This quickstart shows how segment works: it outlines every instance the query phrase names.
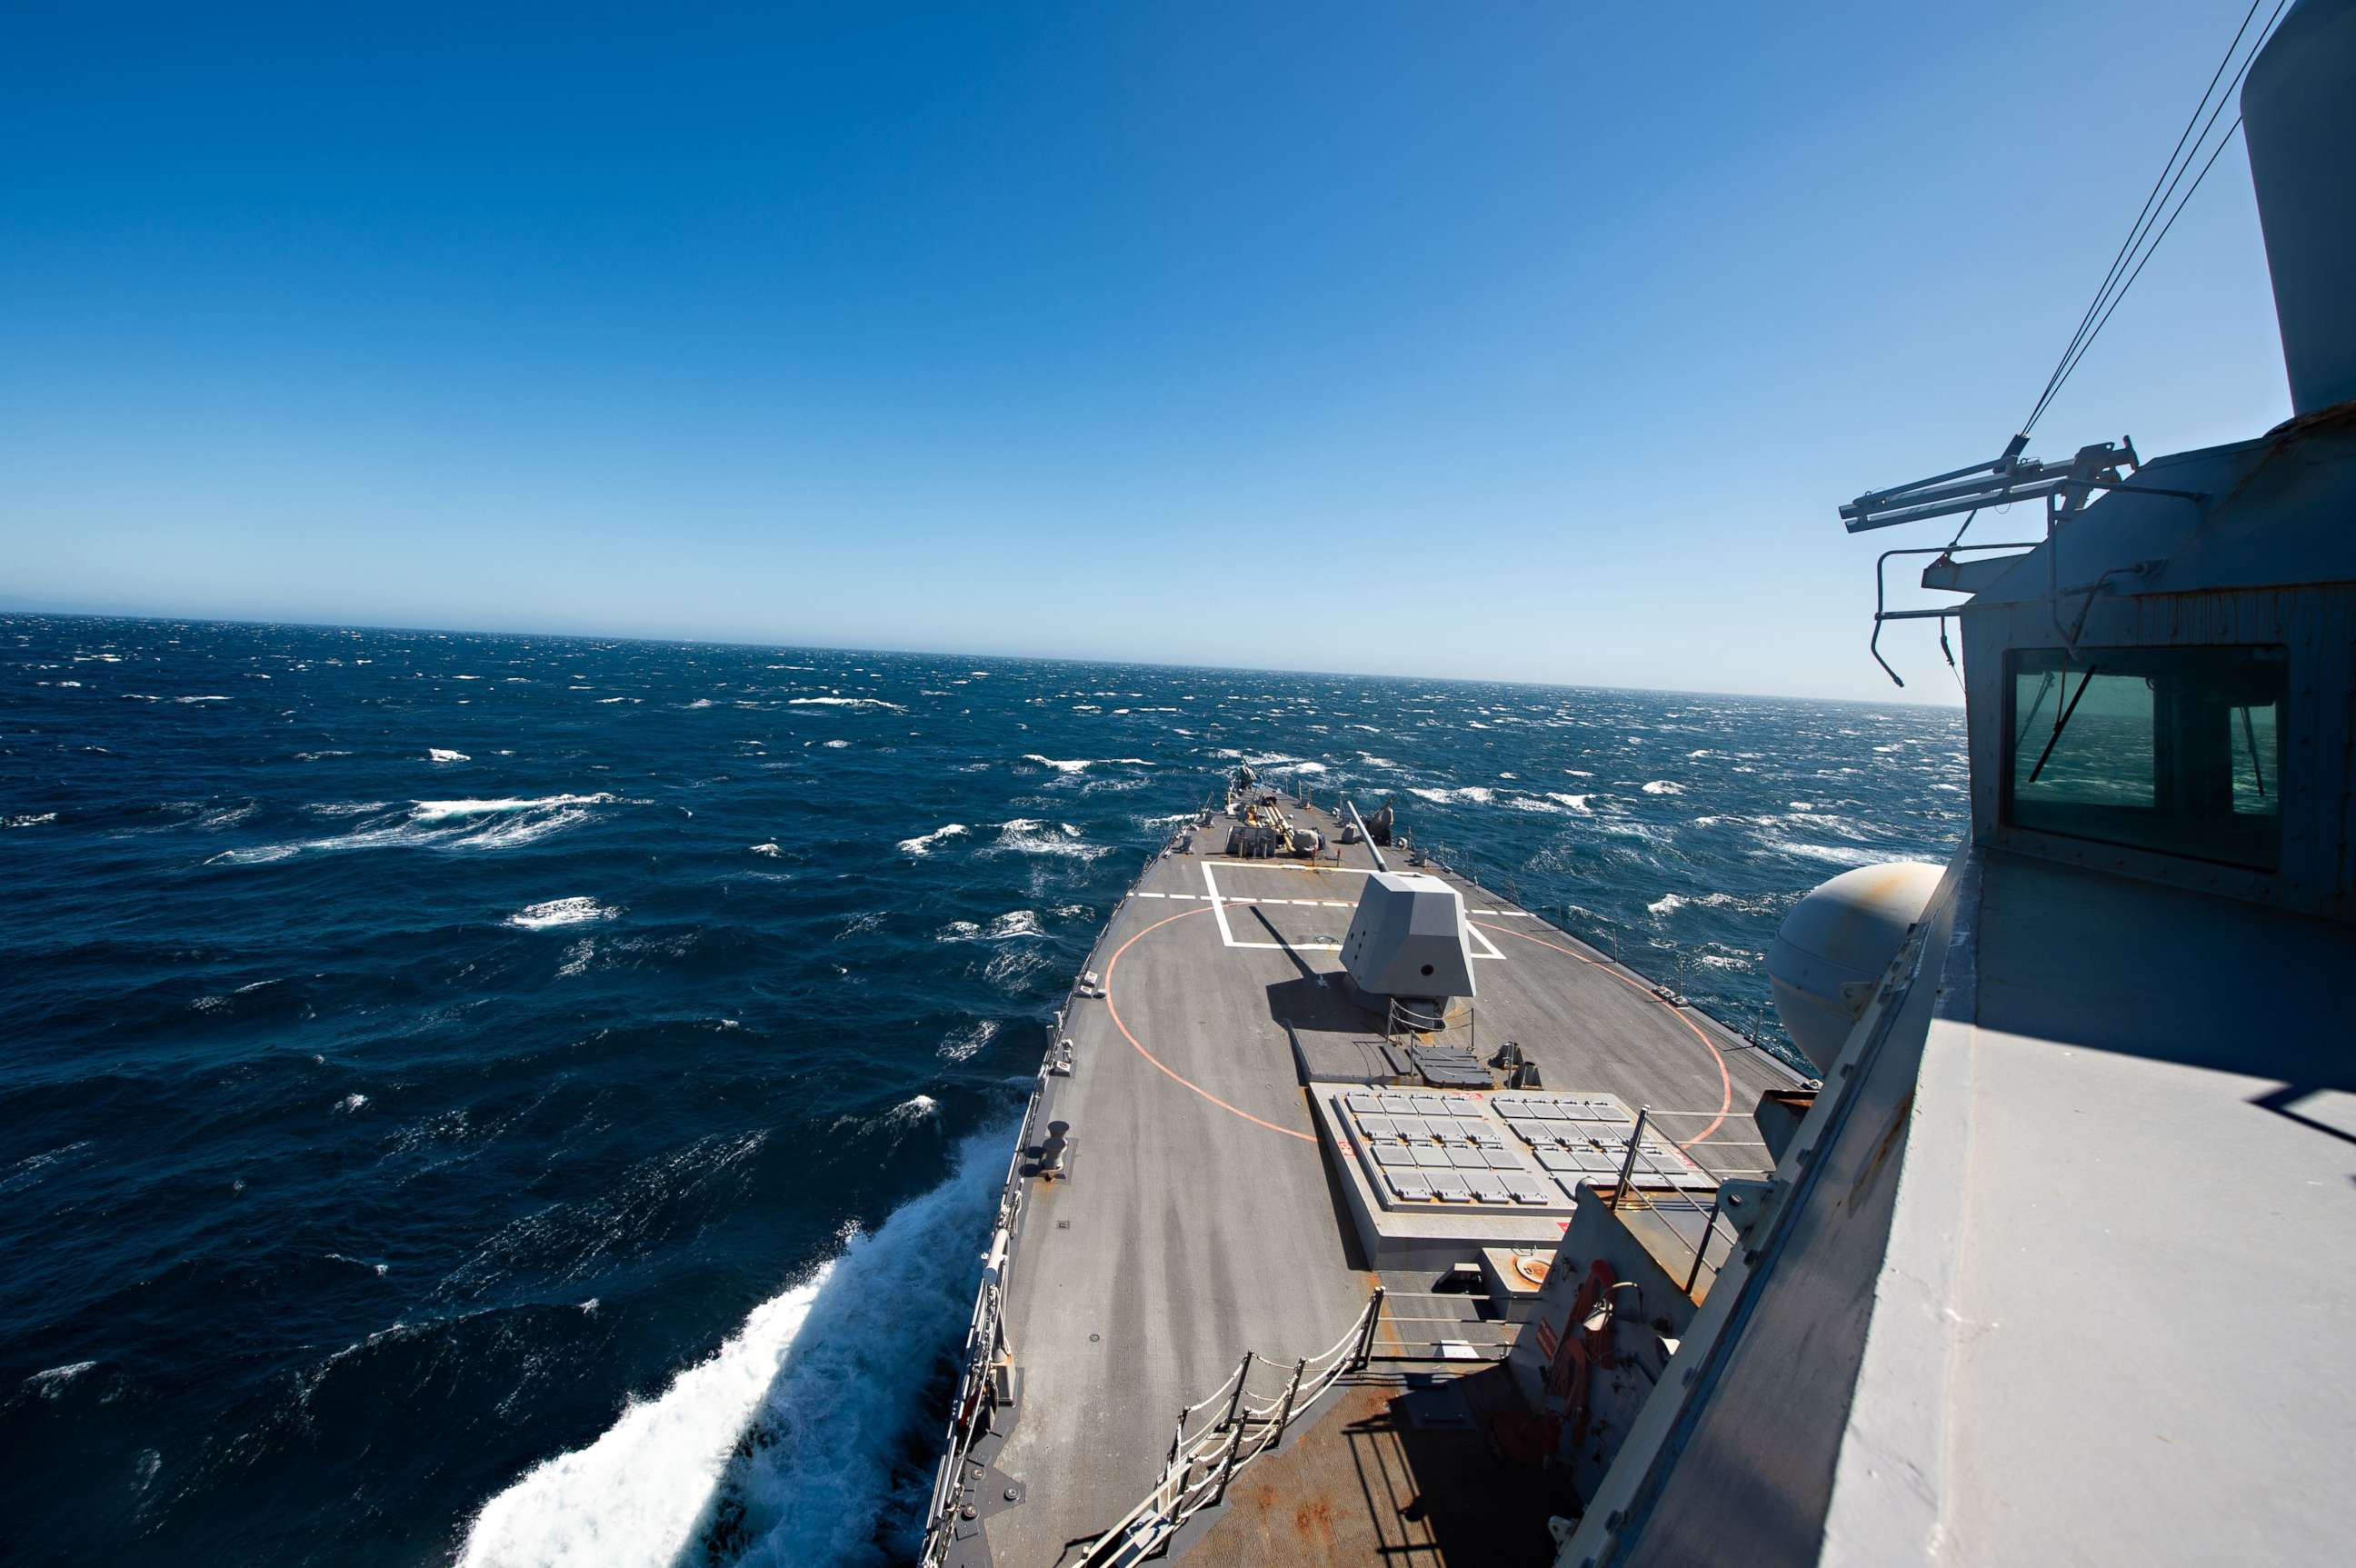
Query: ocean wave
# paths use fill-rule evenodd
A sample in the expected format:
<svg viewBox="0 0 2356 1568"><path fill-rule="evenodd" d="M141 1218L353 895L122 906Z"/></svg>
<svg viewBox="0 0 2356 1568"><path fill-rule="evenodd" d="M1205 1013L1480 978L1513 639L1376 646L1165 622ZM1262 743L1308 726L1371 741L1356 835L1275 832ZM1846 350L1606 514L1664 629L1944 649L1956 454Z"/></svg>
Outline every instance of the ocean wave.
<svg viewBox="0 0 2356 1568"><path fill-rule="evenodd" d="M905 713L905 705L872 697L856 698L829 695L813 697L796 697L788 699L788 705L804 706L831 706L851 708L870 707Z"/></svg>
<svg viewBox="0 0 2356 1568"><path fill-rule="evenodd" d="M1860 866L1881 864L1906 859L1908 855L1895 851L1868 849L1851 845L1830 845L1791 841L1771 834L1760 834L1758 841L1766 852L1846 866Z"/></svg>
<svg viewBox="0 0 2356 1568"><path fill-rule="evenodd" d="M1007 1129L964 1142L949 1179L894 1211L873 1234L851 1230L839 1254L756 1308L711 1357L680 1372L659 1396L631 1400L613 1426L585 1447L547 1459L485 1503L467 1526L458 1568L658 1568L700 1558L698 1530L726 1520L732 1538L753 1542L744 1562L858 1563L875 1561L877 1526L896 1501L892 1488L921 1391L964 1321L979 1264L973 1242L988 1218Z"/></svg>
<svg viewBox="0 0 2356 1568"><path fill-rule="evenodd" d="M1041 937L1044 934L1035 911L1025 908L1008 911L993 917L987 927L967 920L953 920L936 934L936 940L943 941L1003 941L1015 939Z"/></svg>
<svg viewBox="0 0 2356 1568"><path fill-rule="evenodd" d="M1685 793L1684 785L1671 780L1651 780L1642 786L1643 792L1652 795L1679 795Z"/></svg>
<svg viewBox="0 0 2356 1568"><path fill-rule="evenodd" d="M66 1364L35 1372L23 1380L23 1386L45 1400L59 1400L73 1382L97 1367L99 1363L94 1359Z"/></svg>
<svg viewBox="0 0 2356 1568"><path fill-rule="evenodd" d="M884 1119L887 1124L909 1125L937 1118L939 1103L931 1096L919 1093L894 1107Z"/></svg>
<svg viewBox="0 0 2356 1568"><path fill-rule="evenodd" d="M9 829L19 829L52 823L58 820L58 813L54 811L37 813L26 813L11 815L0 819L0 825Z"/></svg>
<svg viewBox="0 0 2356 1568"><path fill-rule="evenodd" d="M981 975L985 981L1009 995L1018 993L1034 974L1051 961L1039 948L1027 944L1005 944L998 947L982 967Z"/></svg>
<svg viewBox="0 0 2356 1568"><path fill-rule="evenodd" d="M896 847L901 853L918 858L927 855L935 844L952 838L965 835L969 831L963 823L950 822L930 832L899 841Z"/></svg>
<svg viewBox="0 0 2356 1568"><path fill-rule="evenodd" d="M1142 757L1121 757L1093 759L1056 759L1035 754L1025 754L1023 759L1055 770L1066 776L1081 774L1092 767L1119 765L1151 767L1156 765Z"/></svg>
<svg viewBox="0 0 2356 1568"><path fill-rule="evenodd" d="M205 865L267 865L290 858L298 853L301 846L294 844L278 844L225 851L206 858Z"/></svg>
<svg viewBox="0 0 2356 1568"><path fill-rule="evenodd" d="M1090 862L1107 852L1107 846L1087 844L1082 838L1082 830L1071 823L1050 824L1040 819L1018 818L1001 824L999 838L984 854L1012 853L1043 856L1063 856Z"/></svg>
<svg viewBox="0 0 2356 1568"><path fill-rule="evenodd" d="M945 1036L937 1048L937 1055L944 1060L958 1062L967 1060L987 1047L998 1035L1002 1026L998 1019L980 1019Z"/></svg>
<svg viewBox="0 0 2356 1568"><path fill-rule="evenodd" d="M468 755L453 749L437 747L430 747L428 754L428 761L439 764L464 762L471 760Z"/></svg>
<svg viewBox="0 0 2356 1568"><path fill-rule="evenodd" d="M208 865L259 865L284 860L298 854L334 853L385 847L416 847L464 852L519 847L588 820L590 807L612 803L617 797L602 792L530 798L416 800L401 816L329 837L230 851L207 860Z"/></svg>
<svg viewBox="0 0 2356 1568"><path fill-rule="evenodd" d="M419 800L412 803L412 820L423 823L438 822L454 818L539 811L612 803L616 798L608 792L586 794L561 794L548 797Z"/></svg>
<svg viewBox="0 0 2356 1568"><path fill-rule="evenodd" d="M1453 788L1434 788L1414 787L1408 792L1436 804L1468 803L1489 804L1494 800L1494 790L1483 786L1465 786Z"/></svg>
<svg viewBox="0 0 2356 1568"><path fill-rule="evenodd" d="M749 846L750 853L770 858L776 858L783 854L779 844L772 841Z"/></svg>
<svg viewBox="0 0 2356 1568"><path fill-rule="evenodd" d="M508 917L503 924L518 929L537 930L612 919L620 913L617 909L599 904L593 897L573 897L550 900L531 905Z"/></svg>

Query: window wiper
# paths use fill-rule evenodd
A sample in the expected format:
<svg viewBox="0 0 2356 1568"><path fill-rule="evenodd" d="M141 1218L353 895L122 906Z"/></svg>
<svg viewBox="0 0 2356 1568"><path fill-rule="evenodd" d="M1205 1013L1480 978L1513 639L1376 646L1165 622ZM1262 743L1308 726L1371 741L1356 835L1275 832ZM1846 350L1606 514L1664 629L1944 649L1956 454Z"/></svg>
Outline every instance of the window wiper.
<svg viewBox="0 0 2356 1568"><path fill-rule="evenodd" d="M2090 663L2076 692L2058 712L2052 733L2027 782L2035 784L2080 701L2085 693L2099 667ZM2061 676L2066 686L2066 670Z"/></svg>

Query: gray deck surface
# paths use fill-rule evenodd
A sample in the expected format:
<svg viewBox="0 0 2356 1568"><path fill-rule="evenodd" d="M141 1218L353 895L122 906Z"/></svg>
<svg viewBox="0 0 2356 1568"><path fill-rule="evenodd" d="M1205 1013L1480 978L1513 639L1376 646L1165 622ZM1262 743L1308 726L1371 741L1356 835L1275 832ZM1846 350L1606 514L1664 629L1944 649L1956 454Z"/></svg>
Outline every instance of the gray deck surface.
<svg viewBox="0 0 2356 1568"><path fill-rule="evenodd" d="M1073 1143L1067 1180L1033 1182L1015 1241L1003 1325L1022 1377L1018 1409L993 1467L1022 1487L1019 1506L995 1506L983 1526L991 1560L1001 1564L1066 1562L1130 1510L1159 1477L1178 1410L1213 1391L1247 1349L1286 1361L1324 1350L1357 1316L1377 1278L1364 1271L1312 1125L1299 1064L1362 1057L1379 1042L1381 1020L1344 999L1334 951L1372 859L1363 844L1312 870L1282 861L1228 861L1225 817L1195 834L1194 852L1161 858L1113 915L1091 961L1110 994L1078 1002L1066 1030L1075 1043L1076 1072L1055 1081L1038 1119L1068 1122ZM1655 1108L1655 1125L1715 1171L1754 1171L1768 1163L1747 1112L1762 1089L1790 1085L1790 1074L1698 1014L1665 1006L1634 975L1452 874L1477 931L1500 956L1476 960L1477 1027L1483 1056L1510 1037L1541 1068L1548 1090L1597 1090ZM1331 831L1323 812L1293 810L1294 819Z"/></svg>

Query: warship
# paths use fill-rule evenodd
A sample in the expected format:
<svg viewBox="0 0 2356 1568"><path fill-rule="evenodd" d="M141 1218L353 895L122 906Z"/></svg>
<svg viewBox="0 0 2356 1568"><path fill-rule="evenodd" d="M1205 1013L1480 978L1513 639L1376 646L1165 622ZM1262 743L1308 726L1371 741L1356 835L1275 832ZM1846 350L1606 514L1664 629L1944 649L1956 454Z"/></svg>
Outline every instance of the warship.
<svg viewBox="0 0 2356 1568"><path fill-rule="evenodd" d="M2348 1006L2356 983L2356 0L2300 0L2234 73L2295 413L2256 438L2145 460L2126 440L2040 462L2023 428L1997 458L1862 496L1838 511L1852 532L2013 509L2028 539L1900 547L1942 602L1875 613L1954 627L1965 693L1972 827L1951 862L1851 870L1798 901L1766 959L1796 1063L1413 845L1391 812L1310 799L1246 768L1142 866L1061 1011L1006 1170L926 1520L926 1564L1120 1564L1142 1561L1601 1564L2340 1561L2356 1532L2344 1456L2356 1449L2356 1113Z"/></svg>

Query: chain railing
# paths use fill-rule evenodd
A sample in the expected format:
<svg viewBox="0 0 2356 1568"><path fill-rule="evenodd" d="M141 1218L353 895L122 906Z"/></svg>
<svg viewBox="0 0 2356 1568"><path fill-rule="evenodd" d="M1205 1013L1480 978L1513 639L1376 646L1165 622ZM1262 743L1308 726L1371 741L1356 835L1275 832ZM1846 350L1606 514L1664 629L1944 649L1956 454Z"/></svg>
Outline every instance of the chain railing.
<svg viewBox="0 0 2356 1568"><path fill-rule="evenodd" d="M1378 1286L1359 1316L1327 1350L1283 1368L1247 1351L1234 1372L1206 1398L1180 1411L1162 1477L1130 1512L1097 1540L1078 1561L1078 1568L1126 1568L1154 1554L1196 1513L1221 1503L1236 1473L1280 1443L1291 1420L1309 1408L1346 1372L1363 1369L1369 1357L1386 1292ZM1281 1368L1284 1381L1280 1390L1256 1396L1252 1384L1255 1369ZM1214 1418L1197 1423L1205 1412L1216 1410Z"/></svg>

